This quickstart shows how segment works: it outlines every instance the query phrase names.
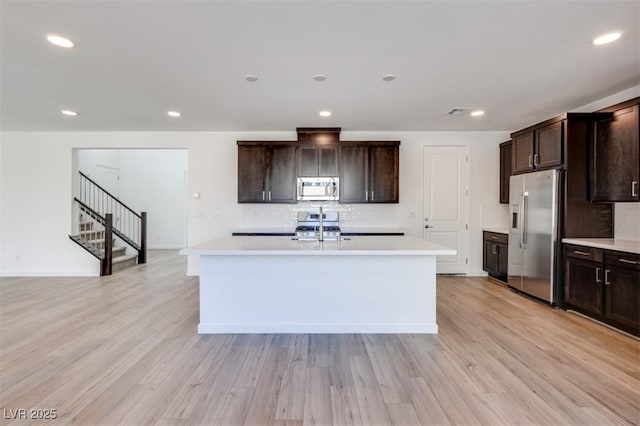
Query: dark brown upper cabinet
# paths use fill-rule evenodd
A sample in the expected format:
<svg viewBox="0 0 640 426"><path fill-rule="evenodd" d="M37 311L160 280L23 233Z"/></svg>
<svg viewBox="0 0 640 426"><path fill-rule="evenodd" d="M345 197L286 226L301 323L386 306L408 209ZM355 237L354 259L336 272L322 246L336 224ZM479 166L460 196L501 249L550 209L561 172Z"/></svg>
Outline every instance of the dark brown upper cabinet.
<svg viewBox="0 0 640 426"><path fill-rule="evenodd" d="M512 172L515 174L528 172L540 169L544 169L557 167L563 165L562 145L563 147L563 116L560 116L511 134L512 140Z"/></svg>
<svg viewBox="0 0 640 426"><path fill-rule="evenodd" d="M266 142L238 141L238 203L296 203L296 142Z"/></svg>
<svg viewBox="0 0 640 426"><path fill-rule="evenodd" d="M509 204L509 191L510 177L512 173L512 141L502 142L499 146L500 152L500 189L499 202L505 204Z"/></svg>
<svg viewBox="0 0 640 426"><path fill-rule="evenodd" d="M334 144L325 145L307 144L303 144L298 147L298 176L303 177L328 176L338 176L338 147Z"/></svg>
<svg viewBox="0 0 640 426"><path fill-rule="evenodd" d="M339 160L340 182L340 203L399 203L399 141L377 141L375 142L342 142L340 146Z"/></svg>
<svg viewBox="0 0 640 426"><path fill-rule="evenodd" d="M640 201L640 152L639 143L640 137L639 107L640 97L630 101L607 108L598 112L594 127L594 136L590 154L591 168L590 194L592 201L610 201L614 202L631 201Z"/></svg>

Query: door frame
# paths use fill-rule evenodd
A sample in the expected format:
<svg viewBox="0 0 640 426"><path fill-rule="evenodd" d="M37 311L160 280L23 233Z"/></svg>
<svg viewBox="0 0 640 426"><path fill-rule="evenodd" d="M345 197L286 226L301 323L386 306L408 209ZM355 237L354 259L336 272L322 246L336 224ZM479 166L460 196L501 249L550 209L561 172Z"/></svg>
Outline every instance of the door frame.
<svg viewBox="0 0 640 426"><path fill-rule="evenodd" d="M466 177L463 183L465 193L464 195L466 228L464 232L464 237L461 239L465 249L466 255L463 271L459 275L469 275L470 265L469 259L470 253L470 238L469 211L470 187L469 183L470 179L470 162L469 145L465 144L423 144L421 152L421 182L420 186L421 190L420 198L421 204L421 215L418 224L418 232L419 238L423 239L424 223L424 218L427 214L424 210L425 206L425 190L424 185L426 168L424 161L426 148L464 148L465 158Z"/></svg>

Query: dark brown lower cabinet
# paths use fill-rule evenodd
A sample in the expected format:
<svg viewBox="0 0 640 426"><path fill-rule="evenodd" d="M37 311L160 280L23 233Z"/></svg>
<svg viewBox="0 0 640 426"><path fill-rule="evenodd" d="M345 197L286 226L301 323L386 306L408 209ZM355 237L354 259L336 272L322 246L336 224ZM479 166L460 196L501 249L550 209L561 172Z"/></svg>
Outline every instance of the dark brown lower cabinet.
<svg viewBox="0 0 640 426"><path fill-rule="evenodd" d="M565 307L578 311L620 329L636 335L640 335L640 255L635 254L574 245L565 245L564 250L565 267L564 276Z"/></svg>
<svg viewBox="0 0 640 426"><path fill-rule="evenodd" d="M640 335L640 255L610 251L605 252L605 293L604 316L636 335Z"/></svg>
<svg viewBox="0 0 640 426"><path fill-rule="evenodd" d="M602 255L601 250L593 251L568 245L565 249L565 302L581 312L598 316L602 314L602 303L603 297L602 290L603 274ZM591 259L599 258L599 261L592 261Z"/></svg>
<svg viewBox="0 0 640 426"><path fill-rule="evenodd" d="M483 268L490 276L506 283L507 282L508 264L508 235L494 232L484 231L483 236L484 245L483 250Z"/></svg>

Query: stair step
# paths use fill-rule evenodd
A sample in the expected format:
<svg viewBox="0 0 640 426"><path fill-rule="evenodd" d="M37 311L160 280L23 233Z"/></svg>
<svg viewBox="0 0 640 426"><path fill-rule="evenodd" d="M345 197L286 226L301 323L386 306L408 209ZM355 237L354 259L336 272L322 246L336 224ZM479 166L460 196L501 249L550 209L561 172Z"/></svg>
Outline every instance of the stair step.
<svg viewBox="0 0 640 426"><path fill-rule="evenodd" d="M137 255L134 254L130 255L124 255L112 258L112 272L119 271L128 268L137 264Z"/></svg>
<svg viewBox="0 0 640 426"><path fill-rule="evenodd" d="M113 247L112 250L112 258L121 257L119 256L124 256L126 251L126 247L124 246L121 246L117 247Z"/></svg>

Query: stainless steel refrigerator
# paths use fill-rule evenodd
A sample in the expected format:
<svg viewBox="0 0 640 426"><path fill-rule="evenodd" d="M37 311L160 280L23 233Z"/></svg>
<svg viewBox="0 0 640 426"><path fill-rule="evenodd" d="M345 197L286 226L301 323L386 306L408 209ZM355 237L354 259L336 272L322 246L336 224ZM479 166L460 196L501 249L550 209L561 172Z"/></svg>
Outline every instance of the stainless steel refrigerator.
<svg viewBox="0 0 640 426"><path fill-rule="evenodd" d="M555 262L558 243L559 203L561 173L558 169L510 176L510 219L508 259L508 285L523 292L553 304L557 303L556 284L554 280Z"/></svg>

